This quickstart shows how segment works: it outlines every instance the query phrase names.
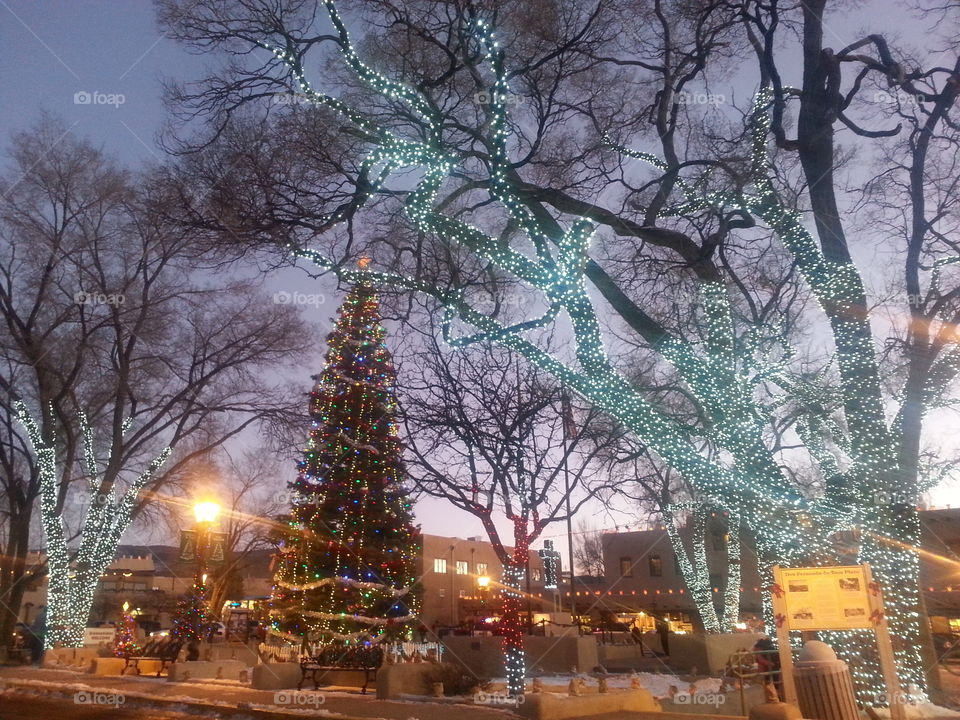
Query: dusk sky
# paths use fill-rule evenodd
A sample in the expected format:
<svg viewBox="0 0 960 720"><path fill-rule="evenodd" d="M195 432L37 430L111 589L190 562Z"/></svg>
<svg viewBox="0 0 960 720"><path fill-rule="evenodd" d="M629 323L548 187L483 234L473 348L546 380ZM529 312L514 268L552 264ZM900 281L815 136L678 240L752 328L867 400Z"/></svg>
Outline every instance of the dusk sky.
<svg viewBox="0 0 960 720"><path fill-rule="evenodd" d="M160 77L188 80L200 76L205 67L214 67L218 61L216 57L191 55L184 47L162 37L156 25L152 3L145 0L46 0L30 1L0 0L0 78L0 105L3 109L4 143L9 132L29 128L44 110L64 120L71 134L92 139L125 165L165 161L155 139L167 113L161 101ZM912 33L919 43L925 33L921 25L904 17L901 2L889 0L883 3L869 3L869 12L860 11L832 22L830 44L839 47L862 35L862 30ZM319 327L319 342L340 299L331 282L311 281L295 269L272 275L269 286L274 290L295 290L326 295L327 304L309 310ZM478 522L450 508L446 503L421 503L417 515L427 532L463 536L483 534ZM301 377L307 391L310 375L320 370L325 347L318 342L317 356L304 359ZM547 537L561 537L559 529L547 532ZM278 488L291 477L276 478ZM943 504L949 503L949 493L940 499ZM886 6L890 11L877 13L877 8ZM613 524L597 517L598 524Z"/></svg>

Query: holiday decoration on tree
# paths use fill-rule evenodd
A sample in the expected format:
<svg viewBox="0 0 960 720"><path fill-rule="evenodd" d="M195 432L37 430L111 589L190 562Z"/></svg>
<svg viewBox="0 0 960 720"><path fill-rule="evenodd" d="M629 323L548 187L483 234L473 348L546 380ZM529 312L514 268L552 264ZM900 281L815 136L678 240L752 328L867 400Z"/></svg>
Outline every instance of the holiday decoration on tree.
<svg viewBox="0 0 960 720"><path fill-rule="evenodd" d="M509 54L482 13L472 14L464 26L475 38L468 51L479 60L477 77L489 78L477 133L485 147L481 164L473 147L464 150L449 140L447 129L466 121L458 114L455 124L421 83L406 83L369 66L354 45L333 0L323 0L345 64L378 101L360 106L313 87L306 74L312 39L290 40L298 33L282 33L278 44L272 32L251 39L246 28L226 34L273 53L280 71L273 81L289 81L307 103L329 109L365 140L363 192L324 218L324 226L357 221L356 209L372 200L398 198L416 238L432 237L491 274L508 276L537 296L526 306L539 314L511 323L471 301L471 285L458 283L459 272L439 283L394 272L358 271L344 266L333 247L289 249L346 282L363 282L427 294L443 308L443 335L453 346L499 342L615 418L684 479L698 497L707 497L756 541L768 632L775 630L769 601L773 567L836 564L845 558L831 543L838 531L859 537L858 560L869 563L885 597L902 687L916 687L915 699L924 699L925 677L919 649L926 644L918 582L920 527L916 509L923 488L903 429L913 415L918 421L960 369L960 347L946 339L930 385L921 382L891 419L894 400L886 395L863 277L830 217L819 216L811 230L790 195L778 192L781 174L770 169L782 156L770 156L771 112L783 113L784 93L761 89L748 122L751 146L742 153L749 161L724 181L711 174L726 164L680 163L630 149L611 135L601 136L608 152L651 166L670 189L654 220L707 213L769 230L787 254L828 322L834 353L830 364L814 375L796 372L796 354L776 322L746 323L736 305L730 277L681 232L657 224L629 226L615 215L549 187L525 186L515 153L525 145L507 118L511 104ZM698 289L693 316L703 333L694 339L672 331L635 305L590 253L597 224L675 249ZM607 353L607 334L588 280L677 378L704 418L702 426L679 423L668 407L624 375ZM767 440L780 405L796 405L798 435L823 480L822 491L797 484ZM839 634L838 651L850 660L862 700L883 695L880 669L859 646L862 634ZM485 192L477 207L494 205L510 216L510 234L493 225L476 226L453 200L479 190ZM572 357L558 357L541 347L529 331L553 326L562 317L572 337ZM523 693L523 655L515 651L507 657L508 693ZM705 609L713 603L696 577L692 583ZM704 436L726 457L704 452L698 438ZM947 256L934 261L931 276L954 260ZM397 110L393 115L379 112L381 99ZM399 170L404 173L397 188L386 185ZM511 572L503 580L510 587L519 579ZM825 381L836 370L836 387Z"/></svg>
<svg viewBox="0 0 960 720"><path fill-rule="evenodd" d="M136 655L140 652L140 646L136 639L136 624L134 615L130 613L128 604L124 602L123 613L120 622L117 626L113 650L115 656L123 658Z"/></svg>
<svg viewBox="0 0 960 720"><path fill-rule="evenodd" d="M186 642L198 641L204 639L208 634L211 628L211 620L207 611L206 596L206 585L203 579L198 579L194 583L189 592L179 601L171 632L174 637Z"/></svg>
<svg viewBox="0 0 960 720"><path fill-rule="evenodd" d="M340 309L337 323L327 340L329 348L324 371L317 377L310 398L311 431L296 480L292 483L293 505L284 537L271 605L272 632L302 646L371 644L408 635L417 602L413 587L420 540L403 480L404 474L396 423L395 372L384 338L377 297L369 284L361 283L351 290Z"/></svg>

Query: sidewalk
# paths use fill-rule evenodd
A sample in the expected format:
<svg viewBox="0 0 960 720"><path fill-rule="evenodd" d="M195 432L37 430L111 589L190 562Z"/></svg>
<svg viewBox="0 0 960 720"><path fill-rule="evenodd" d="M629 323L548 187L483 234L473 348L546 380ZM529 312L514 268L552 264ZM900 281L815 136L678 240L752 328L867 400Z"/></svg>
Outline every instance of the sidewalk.
<svg viewBox="0 0 960 720"><path fill-rule="evenodd" d="M447 720L455 715L458 720L505 720L518 717L507 710L467 704L377 700L372 692L364 695L344 689L324 689L318 692L274 691L255 690L230 681L169 682L164 678L136 676L99 676L66 670L8 666L0 668L0 690L20 690L50 694L72 701L75 693L88 691L125 696L124 706L150 704L203 713L209 717L213 709L224 718L239 715L261 718L287 718L307 715L349 719L375 718L387 720ZM299 700L301 704L289 704L291 700Z"/></svg>

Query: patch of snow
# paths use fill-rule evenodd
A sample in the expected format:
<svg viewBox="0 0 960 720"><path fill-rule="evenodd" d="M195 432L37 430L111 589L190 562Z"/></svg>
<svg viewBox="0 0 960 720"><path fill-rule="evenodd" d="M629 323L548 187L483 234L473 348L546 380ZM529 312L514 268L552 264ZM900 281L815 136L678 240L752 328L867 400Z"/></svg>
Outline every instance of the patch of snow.
<svg viewBox="0 0 960 720"><path fill-rule="evenodd" d="M656 698L665 698L670 696L671 685L680 692L690 692L693 685L693 693L707 694L720 692L721 678L711 677L691 679L669 674L655 673L637 673L635 674L614 674L606 676L608 687L612 689L630 689L634 677L638 679L642 687L646 689ZM597 685L597 679L590 675L562 674L564 675L545 676L539 678L545 691L566 694L570 679L574 677L582 677L588 687ZM490 681L496 687L506 685L506 678L496 678ZM532 680L527 679L527 688L531 686Z"/></svg>
<svg viewBox="0 0 960 720"><path fill-rule="evenodd" d="M932 703L925 703L914 705L905 705L905 713L908 720L937 720L955 718L960 718L960 712L939 706ZM882 718L890 718L890 708L878 708L874 710L878 716Z"/></svg>

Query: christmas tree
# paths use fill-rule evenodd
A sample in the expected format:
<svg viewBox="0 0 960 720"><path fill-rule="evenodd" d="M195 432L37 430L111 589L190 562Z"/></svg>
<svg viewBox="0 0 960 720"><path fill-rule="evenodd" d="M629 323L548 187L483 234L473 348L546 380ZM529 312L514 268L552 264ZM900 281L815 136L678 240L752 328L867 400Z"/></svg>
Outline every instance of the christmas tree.
<svg viewBox="0 0 960 720"><path fill-rule="evenodd" d="M211 622L206 607L206 587L203 580L197 579L186 596L180 599L172 625L171 634L175 637L186 642L203 640L211 628Z"/></svg>
<svg viewBox="0 0 960 720"><path fill-rule="evenodd" d="M310 397L311 430L296 480L291 484L293 505L284 535L271 605L272 632L302 646L361 645L407 636L417 601L413 587L420 539L403 483L404 473L395 417L395 371L386 345L377 297L371 287L363 284L354 287L341 306L335 328L329 335L325 369L317 376Z"/></svg>
<svg viewBox="0 0 960 720"><path fill-rule="evenodd" d="M135 617L129 612L126 603L124 605L124 611L116 631L113 650L116 657L125 657L137 655L140 649L139 643L136 640L136 626Z"/></svg>

